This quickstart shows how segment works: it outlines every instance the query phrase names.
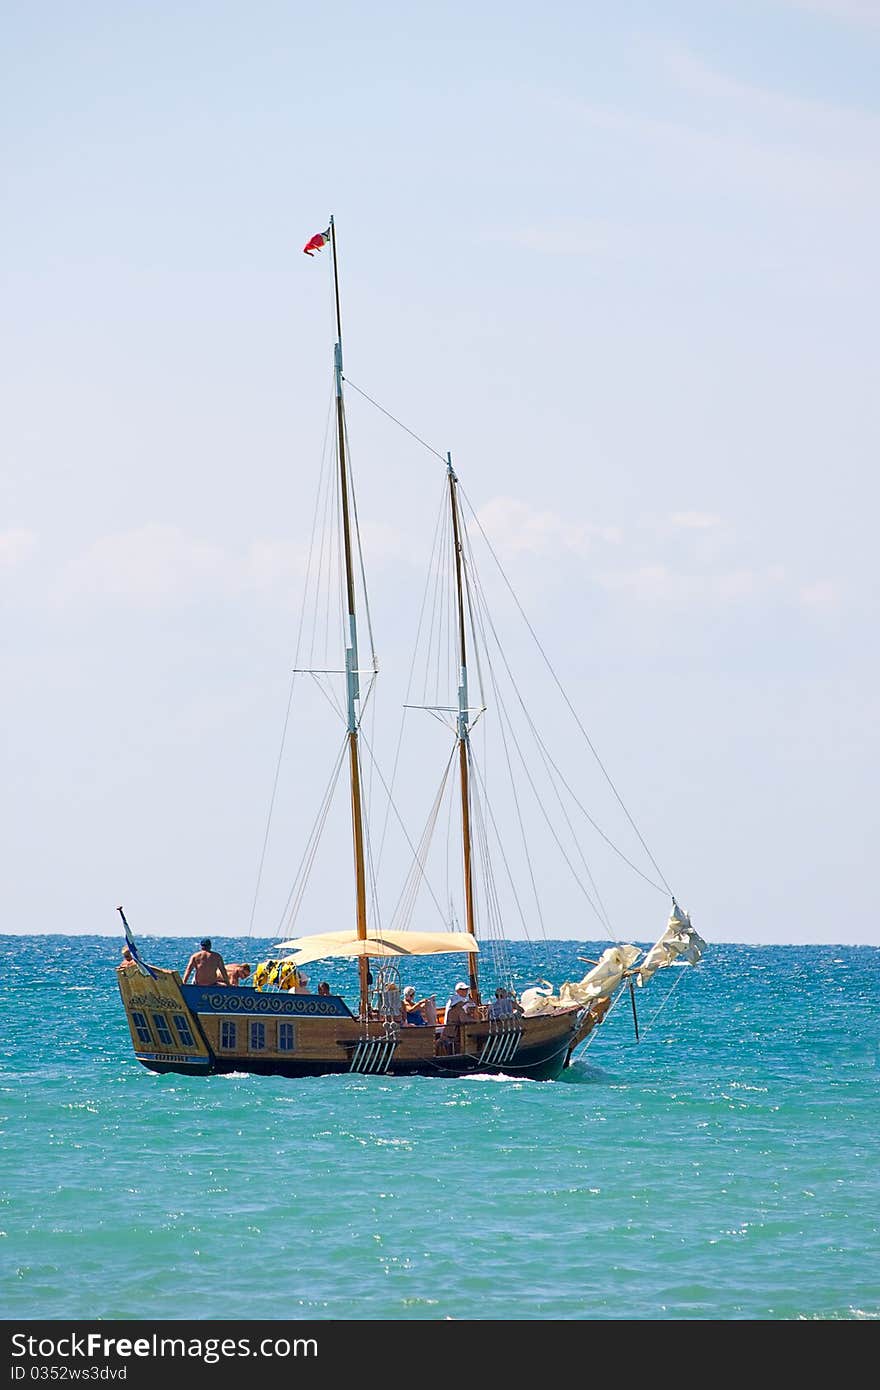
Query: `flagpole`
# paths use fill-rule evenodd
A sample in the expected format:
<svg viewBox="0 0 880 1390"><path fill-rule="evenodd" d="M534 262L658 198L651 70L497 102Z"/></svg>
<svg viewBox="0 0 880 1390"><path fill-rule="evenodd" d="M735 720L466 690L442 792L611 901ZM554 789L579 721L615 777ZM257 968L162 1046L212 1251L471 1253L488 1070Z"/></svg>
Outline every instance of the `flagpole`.
<svg viewBox="0 0 880 1390"><path fill-rule="evenodd" d="M342 336L339 281L338 276L335 222L331 214L330 222L331 246L334 280L337 338L339 348L340 364L341 369Z"/></svg>
<svg viewBox="0 0 880 1390"><path fill-rule="evenodd" d="M337 435L348 623L348 642L345 655L346 667L351 807L355 870L357 935L363 941L367 935L366 886L362 796L359 761L359 724L357 708L360 702L354 570L352 559L351 534L349 511L349 487L345 443L341 314L335 222L331 215L329 226L333 268L337 337L334 351ZM361 1017L366 1020L369 1000L369 961L365 955L358 958Z"/></svg>

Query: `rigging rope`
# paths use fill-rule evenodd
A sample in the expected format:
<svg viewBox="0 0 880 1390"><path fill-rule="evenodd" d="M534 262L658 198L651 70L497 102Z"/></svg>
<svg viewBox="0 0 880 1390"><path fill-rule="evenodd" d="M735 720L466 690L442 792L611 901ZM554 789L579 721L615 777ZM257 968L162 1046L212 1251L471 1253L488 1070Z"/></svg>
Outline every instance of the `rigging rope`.
<svg viewBox="0 0 880 1390"><path fill-rule="evenodd" d="M343 423L346 445L346 458L348 469L349 493L352 509L364 607L371 650L371 659L374 671L377 669L375 647L366 579L358 514L356 491L354 485L354 472L352 454L349 438L347 420L343 405Z"/></svg>
<svg viewBox="0 0 880 1390"><path fill-rule="evenodd" d="M366 742L366 736L362 734L357 741L357 757L359 769L361 773L361 783L364 793L362 824L366 860L373 911L373 919L376 929L381 931L381 915L377 881L372 851L372 844L370 835L369 798L366 793L365 780L362 775L363 760L361 754L361 745ZM375 765L375 760L371 757L371 771L370 784L372 780L372 769Z"/></svg>
<svg viewBox="0 0 880 1390"><path fill-rule="evenodd" d="M359 394L394 423L408 434L446 465L447 457L436 450L413 431L411 430L354 383L348 376L344 376L345 383L350 386Z"/></svg>
<svg viewBox="0 0 880 1390"><path fill-rule="evenodd" d="M620 856L654 888L670 896L674 896L664 875L637 826L573 706L531 624L474 508L459 481L458 488L485 542L503 580L553 680L575 721L602 774L662 883L662 888L637 869L625 856ZM347 377L346 382L360 395L435 457L447 465L448 459ZM618 853L617 847L609 840L609 844Z"/></svg>
<svg viewBox="0 0 880 1390"><path fill-rule="evenodd" d="M501 716L498 723L506 753L507 745L504 730L505 721L510 729L515 748L538 805L551 833L572 873L575 880L601 924L611 937L615 937L607 912L556 783L548 767L548 760L558 772L549 756L525 705L493 624L485 599L474 570L480 627L487 653L489 648L484 621L488 624L504 663L512 686L540 754L549 783L554 793L578 854L596 898L595 904L578 876L549 817L540 794L529 769L495 675L493 663L488 659L494 693ZM576 803L596 829L595 823L562 779ZM626 857L621 855L625 862L637 873L642 874ZM515 800L516 792L511 769L511 780Z"/></svg>
<svg viewBox="0 0 880 1390"><path fill-rule="evenodd" d="M545 765L549 762L561 782L585 817L601 837L621 860L648 884L659 892L664 892L663 888L652 880L619 849L593 818L576 795L550 753L528 710L522 697L481 590L481 610L488 624L526 721L541 752ZM580 853L579 842L572 832ZM554 786L553 780L548 771L548 778Z"/></svg>
<svg viewBox="0 0 880 1390"><path fill-rule="evenodd" d="M511 764L504 719L499 719L498 724L508 772L509 782L515 808L533 895L542 933L546 940L546 929L524 822ZM497 699L499 711L506 716L506 712L495 676L494 667L488 653L488 644L486 644L487 662L491 683ZM463 567L465 573L468 599L468 608L473 633L475 630L475 617L471 602L470 574L471 566ZM525 763L514 732L512 724L507 720L511 733L521 761ZM480 674L480 700L483 705L482 677ZM484 792L488 805L488 793L484 782ZM474 646L477 651L478 646L475 640ZM480 632L484 631L480 622Z"/></svg>
<svg viewBox="0 0 880 1390"><path fill-rule="evenodd" d="M286 934L290 934L299 911L308 878L330 807L335 789L348 747L348 739L347 734L343 741L303 854L284 908L281 915L281 923L287 916L288 924Z"/></svg>
<svg viewBox="0 0 880 1390"><path fill-rule="evenodd" d="M679 986L686 972L687 967L681 966L673 967L676 975L674 984L670 987L662 1001L657 1008L647 1024L641 1027L642 1036L650 1031L655 1025L662 1012L666 1007L672 995Z"/></svg>
<svg viewBox="0 0 880 1390"><path fill-rule="evenodd" d="M394 811L408 845L414 856L418 853L412 843L402 819L391 797L390 791L379 766L372 749L366 740L366 736L362 734L362 740L375 766L376 772L389 799L389 803ZM441 917L445 921L442 909L431 887L429 880L425 878L428 889Z"/></svg>
<svg viewBox="0 0 880 1390"><path fill-rule="evenodd" d="M503 843L487 793L483 774L470 755L468 761L475 780L482 792L482 799L475 797L479 813L477 818L481 828L483 855L485 860L484 871L488 868L487 878L492 881L494 898L499 904L497 916L499 927L503 926L499 900L494 884L494 873L491 868L488 833L483 812L484 804L493 828L519 917L527 938L531 940L526 919L516 889L516 885L503 847ZM543 929L543 918L541 924Z"/></svg>
<svg viewBox="0 0 880 1390"><path fill-rule="evenodd" d="M320 678L327 673L316 671L309 671L312 678L321 695L325 698L337 717L347 724L347 715L338 697L334 695L332 687L328 679L326 686Z"/></svg>
<svg viewBox="0 0 880 1390"><path fill-rule="evenodd" d="M483 869L483 884L487 917L490 927L488 938L497 975L509 975L511 971L509 947L504 931L502 911L489 849L488 830L483 812L483 801L479 794L480 776L469 756L468 762L476 776L471 782L472 802ZM501 852L513 896L526 937L530 941L528 929L502 846Z"/></svg>
<svg viewBox="0 0 880 1390"><path fill-rule="evenodd" d="M399 921L401 929L405 929L411 919L415 908L420 878L426 882L425 862L434 832L445 789L455 752L454 747L444 770L442 779L426 822L413 862L402 889L392 917L392 926Z"/></svg>
<svg viewBox="0 0 880 1390"><path fill-rule="evenodd" d="M274 775L249 922L247 936L252 934L276 798L297 673L295 668L291 676L279 750ZM306 612L305 597L307 593L313 556L323 469L316 493L309 552L304 589L304 596L300 614L294 660L294 669L298 664ZM333 401L331 395L322 446L322 456L325 456Z"/></svg>
<svg viewBox="0 0 880 1390"><path fill-rule="evenodd" d="M271 825L288 727L297 672L293 671L291 676L279 750L277 758L259 863L247 934L249 939L252 933L258 898L261 885Z"/></svg>
<svg viewBox="0 0 880 1390"><path fill-rule="evenodd" d="M433 557L436 551L443 512L439 512L436 524L430 562L427 571L417 626L406 690L406 702L402 710L390 785L389 797L384 818L377 863L377 869L381 867L381 863L386 835L392 795L396 780L407 708L410 697L421 631L433 567Z"/></svg>
<svg viewBox="0 0 880 1390"><path fill-rule="evenodd" d="M587 733L544 650L488 538L470 501L461 489L469 510L481 533L507 587L554 681L596 761L604 777L662 882L669 896L673 896L672 891L621 797Z"/></svg>
<svg viewBox="0 0 880 1390"><path fill-rule="evenodd" d="M607 913L561 797L557 779L596 831L632 870L658 891L664 891L638 868L611 840L593 819L577 797L549 752L526 708L495 628L474 564L472 544L467 529L463 527L464 541L461 550L467 617L473 641L473 658L481 706L484 704L483 675L480 663L480 645L476 640L477 630L481 633L488 657L487 626L491 630L516 696L540 754L548 780L553 790L598 903L598 907L579 877L550 821L530 771L502 696L492 660L488 658L490 681L503 719L499 720L503 748L527 864L542 931L546 938L546 929L541 910L522 812L515 786L505 721L521 764L552 834L576 881L598 919L610 931ZM433 598L428 638L425 649L424 696L427 701L432 647L436 656L434 676L437 702L439 703L441 682L441 656L445 647L451 660L452 670L456 669L457 636L455 619L455 598L451 573L445 586L442 581L444 567L438 562L444 547L451 544L449 533L451 525L448 507L441 506L440 519L435 531L431 563L433 570ZM527 616L472 504L456 479L459 493L467 504L469 515L478 528L506 587L542 659L612 793L668 893L671 889L608 772L562 685L532 625ZM414 849L393 799L392 789L385 783L372 750L361 728L361 736L370 754L371 770L379 776L388 798L379 849L378 860L374 861L368 826L366 832L370 883L377 916L379 910L377 880L378 864L383 854L390 812L392 808L414 855L414 864L409 874L394 914L395 921L411 897L414 906L413 884L417 888L419 874L427 882L424 859L439 811L439 800L435 800L418 852ZM356 499L353 486L354 476L349 445L349 484L362 592L372 657L373 673L369 688L361 703L360 727L375 679L376 661ZM484 859L486 906L490 918L501 924L500 904L490 862L488 828L482 811L481 798L477 796L477 819ZM446 465L449 460L382 406L348 378L344 378L348 385L395 424ZM341 577L343 570L339 518L341 500L338 489L328 486L325 495L325 514L336 501L337 524L335 528L337 541L337 574ZM521 921L528 936L525 919L492 810L486 798L486 806L498 843ZM431 568L429 568L421 607L408 684L408 696L411 689L427 601L431 586ZM276 769L269 815L270 823L276 794L285 737L289 722L296 673L290 688L282 738L282 746ZM315 532L323 477L323 472L313 520L312 537L306 581L307 590L313 561ZM406 712L405 708L401 719L392 777L392 788L397 775ZM252 928L269 831L267 823L249 932ZM341 586L327 585L328 592L336 587L340 597L340 617L344 637L348 635ZM325 614L325 646L329 649L329 605ZM324 566L324 541L322 537L318 566L319 572ZM482 785L483 797L487 798L486 785L482 774L472 762ZM339 714L340 708L329 691L322 691ZM301 615L297 649L298 654L304 619L305 607ZM428 882L429 890L442 919L444 914ZM310 863L317 843L315 839L307 853ZM440 793L441 797L451 763L447 765ZM319 819L322 828L327 812L326 803ZM343 418L346 444L348 440L347 421ZM292 916L296 916L301 898L301 891ZM313 626L311 649L314 653L315 630ZM334 786L341 764L340 760L333 779ZM326 459L327 432L325 432L324 450ZM328 550L327 557L328 579L330 566ZM447 835L447 861L448 857L448 836L451 820ZM444 478L444 493L448 484Z"/></svg>
<svg viewBox="0 0 880 1390"><path fill-rule="evenodd" d="M511 790L516 808L540 921L546 937L545 925L538 897L516 785L511 764L505 725L509 728L518 757L549 829L585 898L605 929L613 937L608 915L557 787L547 768L546 759L542 757L549 780L598 903L597 907L574 870L551 821L530 772L512 720L508 713L489 653L490 648L483 619L488 621L503 659L504 653L495 631L475 566L472 562L468 569L474 580L477 616L486 653L491 681L500 715L498 724L508 768ZM505 663L512 686L521 706L525 711L525 706L506 658ZM529 720L529 729L535 730ZM541 743L536 739L540 753Z"/></svg>

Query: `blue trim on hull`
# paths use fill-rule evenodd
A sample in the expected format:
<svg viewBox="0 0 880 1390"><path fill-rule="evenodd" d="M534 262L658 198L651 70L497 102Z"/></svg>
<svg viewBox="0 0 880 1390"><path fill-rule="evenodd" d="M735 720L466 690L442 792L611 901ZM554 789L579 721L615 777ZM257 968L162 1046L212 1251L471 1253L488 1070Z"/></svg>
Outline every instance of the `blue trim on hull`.
<svg viewBox="0 0 880 1390"><path fill-rule="evenodd" d="M232 1014L256 1018L263 1017L354 1017L340 996L292 995L286 992L259 991L247 986L209 986L185 985L180 987L183 1000L194 1014Z"/></svg>

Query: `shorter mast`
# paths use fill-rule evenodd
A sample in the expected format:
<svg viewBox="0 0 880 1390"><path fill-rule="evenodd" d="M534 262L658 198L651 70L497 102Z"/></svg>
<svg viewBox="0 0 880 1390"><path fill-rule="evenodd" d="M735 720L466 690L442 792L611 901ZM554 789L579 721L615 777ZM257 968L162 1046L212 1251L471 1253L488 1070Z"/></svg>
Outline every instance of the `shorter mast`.
<svg viewBox="0 0 880 1390"><path fill-rule="evenodd" d="M345 447L345 426L343 392L341 318L335 222L331 215L330 223L337 333L334 356L338 462L343 530L348 628L345 653L347 696L347 717L355 872L357 933L360 941L367 937L365 862L362 800L360 778L357 705L360 701L354 571L352 560L349 508L349 489ZM359 976L360 1016L366 1018L369 998L369 961L365 955L358 958Z"/></svg>
<svg viewBox="0 0 880 1390"><path fill-rule="evenodd" d="M461 537L457 493L457 478L452 466L451 454L447 453L447 461L453 536L459 640L460 671L458 691L458 718L457 723L461 800L465 908L467 932L476 937L472 867L472 841L470 820L468 692ZM468 970L470 987L479 991L475 952L468 955Z"/></svg>

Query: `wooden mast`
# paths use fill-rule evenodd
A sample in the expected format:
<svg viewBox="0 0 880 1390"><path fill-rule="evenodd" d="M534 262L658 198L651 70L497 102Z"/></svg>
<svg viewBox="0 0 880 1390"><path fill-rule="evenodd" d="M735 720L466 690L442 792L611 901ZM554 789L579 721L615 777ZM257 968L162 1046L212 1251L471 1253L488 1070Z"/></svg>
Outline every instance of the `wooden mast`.
<svg viewBox="0 0 880 1390"><path fill-rule="evenodd" d="M347 602L348 628L346 647L347 716L356 894L357 935L362 940L367 937L366 884L362 803L359 758L357 706L360 702L354 572L352 562L349 493L345 447L345 424L343 392L342 339L340 301L335 223L331 215L330 225L336 316L337 338L334 351L337 439ZM369 961L365 955L358 959L359 971L360 1013L362 1018L366 1018L369 995Z"/></svg>
<svg viewBox="0 0 880 1390"><path fill-rule="evenodd" d="M463 850L464 885L467 930L472 936L476 936L475 925L472 865L472 841L470 821L468 692L461 537L457 495L457 479L452 466L451 454L447 454L447 462L453 534L459 638L460 674L458 693L459 710L457 723L458 734ZM478 991L476 953L468 953L468 969L470 986Z"/></svg>

